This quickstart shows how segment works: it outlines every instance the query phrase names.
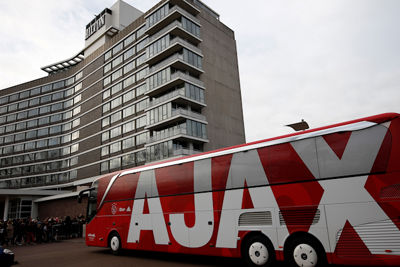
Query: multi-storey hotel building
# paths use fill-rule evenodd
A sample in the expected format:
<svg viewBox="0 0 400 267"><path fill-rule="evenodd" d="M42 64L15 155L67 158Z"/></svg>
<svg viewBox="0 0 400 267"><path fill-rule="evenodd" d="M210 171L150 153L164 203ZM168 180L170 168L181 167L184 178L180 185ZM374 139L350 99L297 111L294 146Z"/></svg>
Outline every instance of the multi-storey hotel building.
<svg viewBox="0 0 400 267"><path fill-rule="evenodd" d="M119 0L111 7L104 10L86 26L85 48L74 57L42 68L49 76L8 88L0 91L0 216L7 218L65 215L74 215L82 209L73 198L81 186L85 186L102 174L168 158L189 155L245 142L236 46L233 31L220 22L219 15L199 0L164 0L145 13Z"/></svg>

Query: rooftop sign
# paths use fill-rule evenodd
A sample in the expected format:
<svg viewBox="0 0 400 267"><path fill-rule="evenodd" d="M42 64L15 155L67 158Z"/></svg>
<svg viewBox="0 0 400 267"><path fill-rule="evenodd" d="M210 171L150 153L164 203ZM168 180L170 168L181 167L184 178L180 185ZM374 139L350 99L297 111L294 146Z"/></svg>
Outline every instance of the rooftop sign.
<svg viewBox="0 0 400 267"><path fill-rule="evenodd" d="M111 9L110 11L107 7L106 9L102 11L99 15L88 24L86 26L86 31L85 40L86 40L104 26L105 22L106 13L112 14L111 13Z"/></svg>

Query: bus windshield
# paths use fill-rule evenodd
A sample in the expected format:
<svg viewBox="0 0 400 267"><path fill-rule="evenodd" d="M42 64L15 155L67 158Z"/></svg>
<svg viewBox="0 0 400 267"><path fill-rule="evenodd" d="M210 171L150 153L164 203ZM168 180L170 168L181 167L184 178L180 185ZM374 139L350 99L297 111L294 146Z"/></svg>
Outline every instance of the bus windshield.
<svg viewBox="0 0 400 267"><path fill-rule="evenodd" d="M98 181L95 181L92 185L92 187L90 191L89 192L88 202L87 213L87 223L89 223L93 218L96 214L97 210L97 199L98 185Z"/></svg>

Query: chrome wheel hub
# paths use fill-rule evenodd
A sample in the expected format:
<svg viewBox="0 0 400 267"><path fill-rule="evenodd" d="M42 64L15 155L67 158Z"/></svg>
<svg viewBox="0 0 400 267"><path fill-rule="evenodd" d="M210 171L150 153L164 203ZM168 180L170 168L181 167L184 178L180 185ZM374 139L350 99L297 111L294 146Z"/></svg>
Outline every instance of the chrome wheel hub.
<svg viewBox="0 0 400 267"><path fill-rule="evenodd" d="M267 247L262 243L260 242L255 242L250 245L248 253L250 258L253 263L260 266L265 264L268 261L269 255Z"/></svg>
<svg viewBox="0 0 400 267"><path fill-rule="evenodd" d="M307 267L313 267L317 265L318 258L317 253L314 249L314 248L307 244L300 244L295 247L293 254L296 263L298 266Z"/></svg>
<svg viewBox="0 0 400 267"><path fill-rule="evenodd" d="M113 236L110 243L111 249L114 251L118 251L120 244L119 245L119 240L117 236Z"/></svg>

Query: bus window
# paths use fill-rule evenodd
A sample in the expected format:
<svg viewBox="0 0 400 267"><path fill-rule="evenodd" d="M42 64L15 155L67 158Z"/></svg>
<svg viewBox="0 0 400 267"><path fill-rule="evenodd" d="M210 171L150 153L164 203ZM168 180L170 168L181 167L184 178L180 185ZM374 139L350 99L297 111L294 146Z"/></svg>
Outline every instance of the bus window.
<svg viewBox="0 0 400 267"><path fill-rule="evenodd" d="M87 223L89 223L93 218L96 214L97 210L97 199L98 185L98 181L95 181L92 186L92 188L94 189L90 190L88 199L87 216Z"/></svg>

